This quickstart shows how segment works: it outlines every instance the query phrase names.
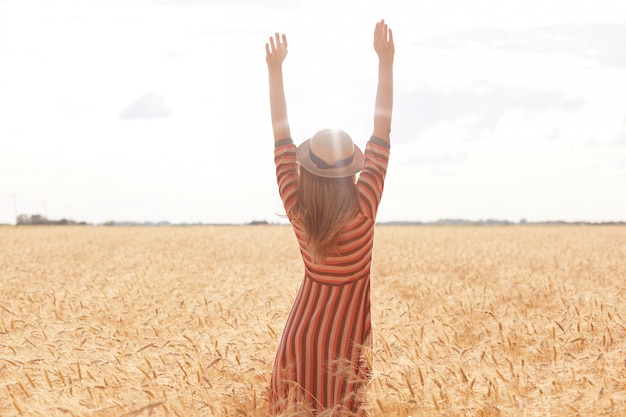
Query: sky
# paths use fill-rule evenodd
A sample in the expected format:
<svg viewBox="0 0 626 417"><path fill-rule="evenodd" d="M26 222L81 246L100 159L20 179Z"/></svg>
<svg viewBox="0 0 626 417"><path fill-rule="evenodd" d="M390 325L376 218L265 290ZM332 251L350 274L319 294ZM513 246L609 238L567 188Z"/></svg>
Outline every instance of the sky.
<svg viewBox="0 0 626 417"><path fill-rule="evenodd" d="M323 128L343 128L362 148L372 133L378 59L372 47L374 24L383 17L393 30L396 49L394 65L394 104L391 157L378 221L431 221L444 218L525 220L626 221L626 1L530 0L345 1L329 0L73 0L0 0L0 223L14 224L17 214L41 214L51 219L67 218L96 224L108 221L169 221L175 223L245 223L253 221L285 222L275 180L264 44L276 31L288 35L289 52L283 67L289 120L296 145Z"/></svg>

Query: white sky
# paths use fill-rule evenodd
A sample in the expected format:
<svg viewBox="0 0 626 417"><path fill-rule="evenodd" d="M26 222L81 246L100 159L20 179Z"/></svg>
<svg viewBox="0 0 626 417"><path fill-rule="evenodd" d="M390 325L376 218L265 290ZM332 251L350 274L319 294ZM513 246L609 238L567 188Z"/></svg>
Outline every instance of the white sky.
<svg viewBox="0 0 626 417"><path fill-rule="evenodd" d="M394 31L396 44L394 116L392 126L392 155L379 220L435 220L440 218L610 221L626 219L626 1L512 0L365 1L141 0L72 1L0 0L0 223L14 223L15 212L99 223L109 220L239 223L255 220L284 221L274 176L264 43L276 30L289 36L289 54L283 68L292 136L298 144L323 127L345 129L362 146L371 134L377 70L371 39L375 22L384 17Z"/></svg>

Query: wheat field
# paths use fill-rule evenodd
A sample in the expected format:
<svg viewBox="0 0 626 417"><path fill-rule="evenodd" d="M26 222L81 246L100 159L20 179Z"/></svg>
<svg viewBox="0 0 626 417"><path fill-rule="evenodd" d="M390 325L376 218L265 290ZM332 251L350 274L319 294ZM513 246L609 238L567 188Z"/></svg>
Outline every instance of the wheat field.
<svg viewBox="0 0 626 417"><path fill-rule="evenodd" d="M0 237L0 416L264 416L273 356L286 318L301 279L302 267L293 233L288 226L212 226L208 227L1 227ZM373 377L367 389L372 416L626 416L626 228L615 226L401 227L378 226L372 271Z"/></svg>

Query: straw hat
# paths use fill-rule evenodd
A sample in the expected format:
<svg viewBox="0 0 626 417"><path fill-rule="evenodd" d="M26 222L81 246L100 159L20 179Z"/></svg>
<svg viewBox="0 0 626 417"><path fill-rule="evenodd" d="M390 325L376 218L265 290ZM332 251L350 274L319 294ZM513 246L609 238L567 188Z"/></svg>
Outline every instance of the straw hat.
<svg viewBox="0 0 626 417"><path fill-rule="evenodd" d="M337 178L349 176L361 171L363 163L363 153L353 142L349 135L342 130L326 129L317 132L313 137L305 141L298 147L296 155L298 161L304 169L319 176L329 178Z"/></svg>

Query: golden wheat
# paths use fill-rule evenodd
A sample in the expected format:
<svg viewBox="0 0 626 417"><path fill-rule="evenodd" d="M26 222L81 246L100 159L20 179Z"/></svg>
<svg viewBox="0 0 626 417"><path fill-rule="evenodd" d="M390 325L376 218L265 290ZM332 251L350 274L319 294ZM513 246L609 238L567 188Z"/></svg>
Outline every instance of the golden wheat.
<svg viewBox="0 0 626 417"><path fill-rule="evenodd" d="M231 227L227 226L183 228L0 227L0 416L264 416L272 362L280 334L301 278L302 268L295 240L289 227L271 226ZM626 415L626 227L393 227L377 228L372 277L374 348L367 360L373 362L374 375L368 389L372 416L577 416Z"/></svg>

